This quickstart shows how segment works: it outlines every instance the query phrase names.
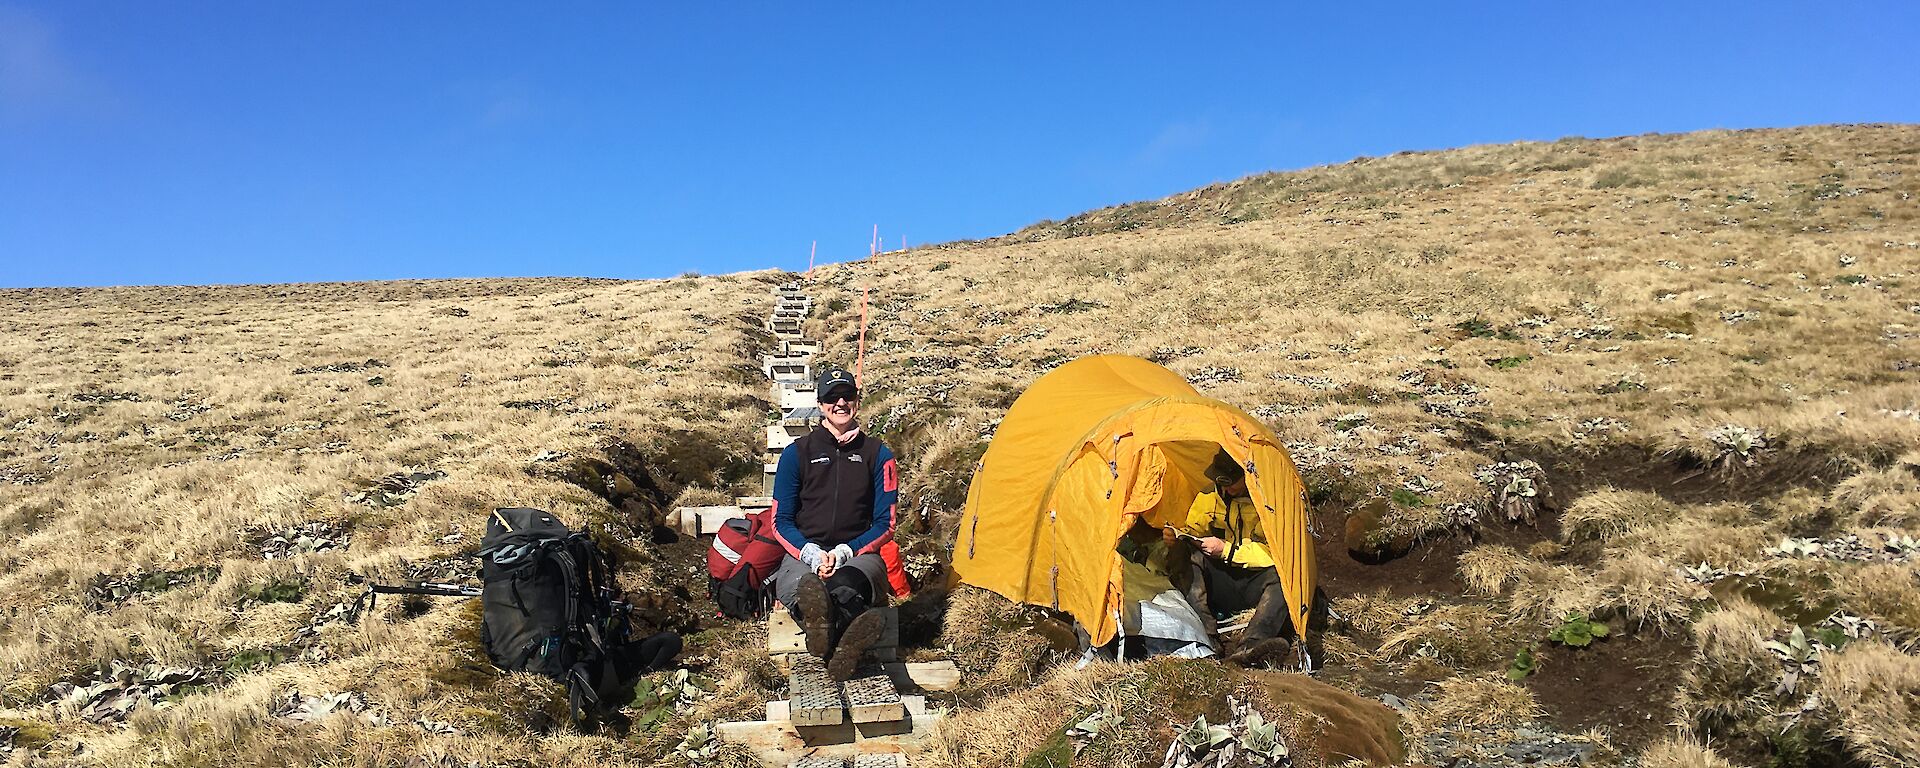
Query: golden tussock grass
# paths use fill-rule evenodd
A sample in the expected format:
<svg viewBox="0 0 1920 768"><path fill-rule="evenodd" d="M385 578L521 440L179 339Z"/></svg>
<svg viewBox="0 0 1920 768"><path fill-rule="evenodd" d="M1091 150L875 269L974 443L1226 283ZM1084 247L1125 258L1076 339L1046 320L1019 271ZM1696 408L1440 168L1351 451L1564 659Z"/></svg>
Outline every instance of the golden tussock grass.
<svg viewBox="0 0 1920 768"><path fill-rule="evenodd" d="M1913 465L1904 462L1883 468L1869 468L1847 479L1835 487L1828 502L1843 515L1843 524L1851 526L1884 526L1910 529L1920 523L1920 471Z"/></svg>
<svg viewBox="0 0 1920 768"><path fill-rule="evenodd" d="M1904 628L1910 632L1920 629L1920 563L1878 563L1840 570L1835 577L1833 591L1847 609L1876 619L1889 625L1888 629Z"/></svg>
<svg viewBox="0 0 1920 768"><path fill-rule="evenodd" d="M1570 610L1612 612L1674 632L1697 595L1661 570L1700 560L1823 582L1892 621L1912 609L1830 563L1771 564L1760 549L1793 532L1885 528L1912 532L1920 386L1912 382L1920 179L1916 126L1860 125L1528 143L1400 155L1251 178L1037 225L1000 239L914 249L816 270L809 335L826 342L825 362L853 361L863 292L870 290L864 417L903 457L903 499L934 524L902 527L910 551L938 552L984 435L1029 382L1068 359L1101 352L1149 356L1272 426L1331 517L1382 499L1387 538L1435 537L1488 498L1473 470L1508 455L1586 459L1596 481L1636 480L1638 458L1708 473L1739 497L1728 504L1683 503L1671 520L1589 499L1570 515L1566 548L1472 549L1458 565L1472 592L1506 620L1544 625ZM246 648L295 646L293 633L353 593L345 573L399 576L470 549L490 507L530 505L633 539L623 585L645 585L684 568L634 532L654 498L616 455L630 445L664 495L709 502L753 488L767 403L755 362L777 272L641 282L557 280L446 281L256 287L0 291L0 697L1 715L43 718L105 765L195 761L213 752L368 765L381 751L559 762L658 760L654 746L566 734L527 735L475 725L456 738L390 728L252 728L267 686L361 690L402 723L428 712L486 711L496 683L462 678L437 649L464 619L444 602L417 614L388 607L362 627L326 621L296 643L325 657L241 674L143 719L139 734L83 724L45 703L46 686L116 659L216 667ZM1770 686L1750 641L1779 625L1764 609L1731 604L1701 618L1681 709L1697 722L1751 719L1762 709L1749 695ZM1045 646L1008 614L956 595L945 633L978 695L1030 686ZM314 521L342 525L350 543L267 564L256 545L263 530ZM410 467L446 471L397 507L371 508L343 498L369 481ZM99 577L196 570L179 584L97 604L85 594ZM280 579L305 580L291 603L241 602L248 591ZM1783 498L1777 477L1796 472L1851 481ZM758 695L747 675L715 706L745 711ZM1723 426L1764 437L1747 456L1728 452ZM1382 609L1364 622L1377 637L1402 629ZM177 711L230 720L202 733Z"/></svg>
<svg viewBox="0 0 1920 768"><path fill-rule="evenodd" d="M1104 708L1138 720L1146 716L1146 703L1137 687L1115 684L1129 673L1128 666L1098 660L1081 669L1059 666L1034 687L991 700L992 705L952 714L937 725L924 759L929 765L959 768L1019 765L1057 731L1073 723L1075 718Z"/></svg>
<svg viewBox="0 0 1920 768"><path fill-rule="evenodd" d="M1639 759L1639 765L1643 768L1736 768L1733 764L1716 753L1713 749L1695 740L1683 737L1668 737L1649 746Z"/></svg>
<svg viewBox="0 0 1920 768"><path fill-rule="evenodd" d="M1705 588L1682 577L1672 562L1637 552L1626 552L1609 559L1593 576L1601 592L1591 611L1594 615L1616 617L1637 627L1647 627L1663 633L1685 627L1691 620L1695 605L1710 598Z"/></svg>
<svg viewBox="0 0 1920 768"><path fill-rule="evenodd" d="M722 467L690 463L675 443L693 438L750 460L762 386L738 370L770 298L770 282L746 275L694 282L477 281L188 289L168 288L0 292L10 311L0 331L6 362L0 388L0 469L8 472L0 517L8 542L0 552L0 677L7 678L4 706L50 712L60 733L84 742L97 763L303 763L372 764L393 753L467 755L542 754L554 736L537 736L522 723L553 698L472 663L450 638L469 636L475 615L455 601L424 601L417 616L391 601L359 625L324 619L327 610L358 595L347 574L408 579L407 567L455 560L478 541L486 509L517 505L547 508L576 526L623 516L595 489L567 481L574 460L599 460L611 442L635 446L653 466L628 469L669 487L719 484ZM42 704L47 686L119 659L210 669L214 686L188 694L174 708L142 712L120 737ZM289 693L359 692L396 726L372 729L344 721L317 730L271 716L275 700ZM341 546L264 561L256 544L277 530L311 521L338 526ZM347 498L374 478L418 467L446 472L395 507L371 508ZM96 604L87 592L100 577L187 573ZM246 651L307 660L224 674L220 665ZM405 724L418 716L455 723L463 737L429 736ZM643 589L659 562L627 562L621 580ZM294 585L281 603L254 599L273 585ZM601 738L594 751L620 755L632 748ZM632 551L649 550L643 528L628 533Z"/></svg>
<svg viewBox="0 0 1920 768"><path fill-rule="evenodd" d="M1652 493L1607 489L1582 495L1569 506L1562 517L1562 536L1566 541L1591 540L1606 543L1641 529L1672 519L1679 512L1675 505Z"/></svg>
<svg viewBox="0 0 1920 768"><path fill-rule="evenodd" d="M1533 694L1525 688L1503 679L1492 677L1468 677L1462 676L1436 682L1431 702L1416 709L1415 715L1420 724L1415 731L1425 731L1441 725L1462 725L1472 727L1515 727L1527 724L1541 715L1541 710Z"/></svg>
<svg viewBox="0 0 1920 768"><path fill-rule="evenodd" d="M1390 657L1406 657L1416 654L1429 655L1451 666L1470 668L1482 667L1499 660L1510 658L1521 643L1518 632L1504 624L1501 617L1490 607L1472 603L1440 605L1428 613L1410 617L1402 616L1384 636L1377 650L1379 654Z"/></svg>
<svg viewBox="0 0 1920 768"><path fill-rule="evenodd" d="M1024 608L986 590L964 586L951 593L939 640L940 644L951 651L967 692L977 695L994 696L1031 685L1051 650L1047 640L1028 631Z"/></svg>
<svg viewBox="0 0 1920 768"><path fill-rule="evenodd" d="M1780 665L1764 644L1783 633L1787 623L1766 609L1745 601L1725 602L1693 624L1694 659L1682 676L1675 703L1682 722L1704 734L1756 734L1768 726L1774 707L1773 688L1779 677Z"/></svg>
<svg viewBox="0 0 1920 768"><path fill-rule="evenodd" d="M1856 755L1877 768L1911 765L1914 755L1920 755L1920 659L1880 642L1853 642L1823 659L1818 691L1837 724L1834 729Z"/></svg>

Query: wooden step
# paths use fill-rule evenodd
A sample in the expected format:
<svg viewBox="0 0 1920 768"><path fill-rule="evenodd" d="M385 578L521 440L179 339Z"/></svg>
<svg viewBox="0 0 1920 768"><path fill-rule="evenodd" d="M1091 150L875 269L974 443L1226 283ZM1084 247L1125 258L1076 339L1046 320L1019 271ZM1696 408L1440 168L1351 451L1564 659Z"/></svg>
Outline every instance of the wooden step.
<svg viewBox="0 0 1920 768"><path fill-rule="evenodd" d="M849 719L856 723L885 722L899 720L908 716L901 697L891 679L881 670L875 668L857 672L855 677L845 682L842 687L843 695L847 705Z"/></svg>
<svg viewBox="0 0 1920 768"><path fill-rule="evenodd" d="M789 380L775 382L777 407L784 411L801 408L817 407L818 399L812 382L799 382ZM806 384L805 388L790 386L799 383Z"/></svg>
<svg viewBox="0 0 1920 768"><path fill-rule="evenodd" d="M831 678L823 661L811 656L794 659L789 677L789 721L796 726L831 726L843 724L846 717L846 702L838 683Z"/></svg>
<svg viewBox="0 0 1920 768"><path fill-rule="evenodd" d="M730 505L717 506L678 507L670 515L670 525L681 534L692 536L715 534L728 520L746 516L747 511L738 506Z"/></svg>
<svg viewBox="0 0 1920 768"><path fill-rule="evenodd" d="M900 694L900 700L908 716L919 716L928 714L926 697L918 694ZM765 709L767 721L772 721L776 722L789 720L789 702L785 700L776 700L767 702Z"/></svg>
<svg viewBox="0 0 1920 768"><path fill-rule="evenodd" d="M822 412L817 405L788 409L783 414L781 422L784 427L811 429L819 423L822 417Z"/></svg>
<svg viewBox="0 0 1920 768"><path fill-rule="evenodd" d="M893 680L897 690L907 690L931 692L946 692L958 689L961 675L955 663L949 659L923 662L878 661L876 666ZM781 654L772 657L777 668L785 669L789 660L806 654Z"/></svg>
<svg viewBox="0 0 1920 768"><path fill-rule="evenodd" d="M753 749L765 766L788 766L802 757L837 757L848 761L864 755L884 755L892 758L896 767L909 755L919 753L942 718L941 714L921 714L893 722L856 724L847 721L835 726L799 726L790 721L721 722L715 725L718 738Z"/></svg>
<svg viewBox="0 0 1920 768"><path fill-rule="evenodd" d="M904 753L890 752L888 753L856 754L851 756L825 755L808 755L788 764L788 768L906 768L908 764Z"/></svg>
<svg viewBox="0 0 1920 768"><path fill-rule="evenodd" d="M767 367L764 371L769 378L775 382L798 381L812 381L814 377L810 364L801 363L775 363Z"/></svg>
<svg viewBox="0 0 1920 768"><path fill-rule="evenodd" d="M771 655L794 654L806 655L805 635L789 612L784 609L777 609L768 613L767 625L768 651ZM899 625L897 609L889 606L870 609L882 612L887 622L880 638L869 651L879 660L890 662L899 643Z"/></svg>

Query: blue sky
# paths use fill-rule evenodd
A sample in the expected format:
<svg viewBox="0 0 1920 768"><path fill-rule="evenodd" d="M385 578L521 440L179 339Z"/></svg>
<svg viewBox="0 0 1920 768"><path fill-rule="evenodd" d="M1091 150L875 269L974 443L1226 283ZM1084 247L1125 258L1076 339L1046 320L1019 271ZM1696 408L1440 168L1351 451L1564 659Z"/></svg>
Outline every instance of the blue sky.
<svg viewBox="0 0 1920 768"><path fill-rule="evenodd" d="M804 265L815 239L823 262L864 257L875 224L889 247L988 236L1105 205L1157 197L1266 170L1297 168L1398 151L1518 140L1841 122L1920 122L1920 87L1912 56L1920 5L1899 3L1730 3L1711 9L1688 3L1340 4L1338 11L1287 7L1306 4L1058 3L156 3L0 1L0 286L239 283L508 275L652 277Z"/></svg>

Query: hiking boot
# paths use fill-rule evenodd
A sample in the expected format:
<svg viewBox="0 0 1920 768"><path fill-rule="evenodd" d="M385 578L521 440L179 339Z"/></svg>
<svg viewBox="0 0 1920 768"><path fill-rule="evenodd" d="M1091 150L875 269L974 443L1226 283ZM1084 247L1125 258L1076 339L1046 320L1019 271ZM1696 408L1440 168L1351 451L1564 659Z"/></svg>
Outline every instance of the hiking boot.
<svg viewBox="0 0 1920 768"><path fill-rule="evenodd" d="M856 668L868 649L879 640L885 628L885 619L879 612L870 610L853 618L843 632L828 662L828 673L836 681L844 682L852 677Z"/></svg>
<svg viewBox="0 0 1920 768"><path fill-rule="evenodd" d="M1291 649L1291 644L1287 639L1275 637L1263 639L1245 644L1228 657L1228 661L1243 667L1270 666L1278 666L1284 663Z"/></svg>
<svg viewBox="0 0 1920 768"><path fill-rule="evenodd" d="M805 636L807 653L826 660L832 646L832 609L825 584L817 575L809 573L802 576L797 587L796 600L800 616L800 626Z"/></svg>

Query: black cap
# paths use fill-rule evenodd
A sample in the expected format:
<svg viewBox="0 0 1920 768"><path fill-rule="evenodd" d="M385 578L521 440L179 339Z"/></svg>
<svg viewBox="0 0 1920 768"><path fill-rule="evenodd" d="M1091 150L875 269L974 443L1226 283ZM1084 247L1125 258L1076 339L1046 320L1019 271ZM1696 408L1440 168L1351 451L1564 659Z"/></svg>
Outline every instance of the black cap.
<svg viewBox="0 0 1920 768"><path fill-rule="evenodd" d="M1222 448L1217 453L1210 465L1207 474L1209 479L1215 483L1217 488L1225 488L1236 484L1243 479L1245 475L1244 470L1233 457Z"/></svg>
<svg viewBox="0 0 1920 768"><path fill-rule="evenodd" d="M844 369L837 367L829 367L823 373L818 380L816 387L816 395L819 402L830 402L833 398L829 397L837 390L852 390L846 394L854 399L858 399L859 395L858 385L853 375Z"/></svg>

